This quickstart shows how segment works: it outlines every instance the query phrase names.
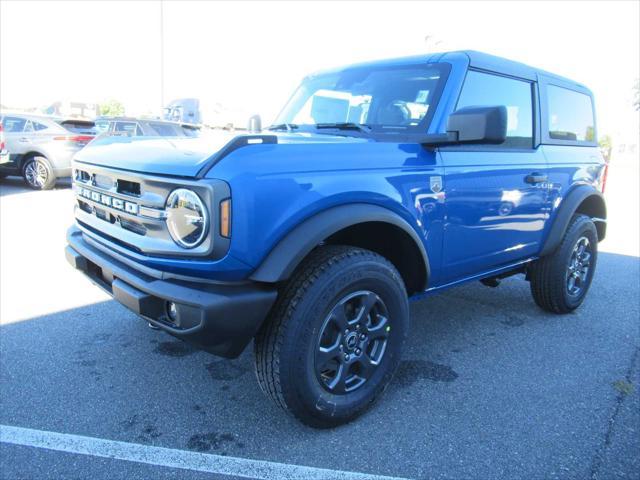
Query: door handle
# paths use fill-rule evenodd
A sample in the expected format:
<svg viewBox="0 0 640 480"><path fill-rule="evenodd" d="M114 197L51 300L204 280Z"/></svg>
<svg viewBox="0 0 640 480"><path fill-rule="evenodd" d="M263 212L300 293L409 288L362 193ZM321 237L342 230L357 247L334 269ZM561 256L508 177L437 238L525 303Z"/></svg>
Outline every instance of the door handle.
<svg viewBox="0 0 640 480"><path fill-rule="evenodd" d="M542 174L535 172L533 172L525 177L525 182L531 184L546 182L548 179L547 175Z"/></svg>
<svg viewBox="0 0 640 480"><path fill-rule="evenodd" d="M26 137L22 137L18 140L21 142L29 142L29 139Z"/></svg>

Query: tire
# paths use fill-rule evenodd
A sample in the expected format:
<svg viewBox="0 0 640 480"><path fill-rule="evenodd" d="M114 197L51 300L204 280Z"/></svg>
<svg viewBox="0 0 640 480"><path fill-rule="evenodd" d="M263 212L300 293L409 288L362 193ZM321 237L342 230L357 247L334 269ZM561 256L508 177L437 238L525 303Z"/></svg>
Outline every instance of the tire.
<svg viewBox="0 0 640 480"><path fill-rule="evenodd" d="M559 314L569 313L581 305L585 298L592 281L597 261L598 236L596 228L590 217L580 214L576 214L572 218L561 243L554 253L535 262L532 266L530 272L530 285L532 295L537 305L547 311Z"/></svg>
<svg viewBox="0 0 640 480"><path fill-rule="evenodd" d="M41 156L34 156L27 159L24 164L22 170L22 174L26 184L31 188L35 190L48 190L54 187L56 183L56 178L46 158Z"/></svg>
<svg viewBox="0 0 640 480"><path fill-rule="evenodd" d="M407 294L401 276L392 264L378 254L362 249L345 246L322 246L312 252L280 292L278 299L255 340L255 364L257 378L262 391L277 404L307 425L317 428L328 428L348 422L363 413L379 396L389 383L398 366L409 323L409 312ZM366 303L370 308L368 315L362 315Z"/></svg>

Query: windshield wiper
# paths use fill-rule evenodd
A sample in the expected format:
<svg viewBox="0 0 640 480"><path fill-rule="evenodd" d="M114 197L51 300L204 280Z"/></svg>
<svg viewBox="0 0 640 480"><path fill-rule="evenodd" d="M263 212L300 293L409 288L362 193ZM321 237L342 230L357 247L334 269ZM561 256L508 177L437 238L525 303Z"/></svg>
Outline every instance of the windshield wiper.
<svg viewBox="0 0 640 480"><path fill-rule="evenodd" d="M280 124L272 125L268 127L268 130L272 131L277 130L285 130L289 132L295 129L297 129L300 127L296 124L288 123L282 123Z"/></svg>
<svg viewBox="0 0 640 480"><path fill-rule="evenodd" d="M350 130L357 130L362 132L369 133L372 129L372 127L366 124L361 124L350 122L342 122L338 123L319 123L314 126L318 129L327 129Z"/></svg>

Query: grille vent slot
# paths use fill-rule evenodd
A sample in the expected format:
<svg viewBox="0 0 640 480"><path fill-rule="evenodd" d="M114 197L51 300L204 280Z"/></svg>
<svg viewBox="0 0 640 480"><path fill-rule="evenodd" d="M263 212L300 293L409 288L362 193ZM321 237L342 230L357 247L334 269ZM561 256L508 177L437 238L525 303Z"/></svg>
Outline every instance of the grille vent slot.
<svg viewBox="0 0 640 480"><path fill-rule="evenodd" d="M120 223L121 227L132 232L142 236L146 235L147 231L146 227L142 225L120 217Z"/></svg>
<svg viewBox="0 0 640 480"><path fill-rule="evenodd" d="M117 192L123 194L127 195L140 196L141 192L140 183L124 180L119 179L117 182Z"/></svg>

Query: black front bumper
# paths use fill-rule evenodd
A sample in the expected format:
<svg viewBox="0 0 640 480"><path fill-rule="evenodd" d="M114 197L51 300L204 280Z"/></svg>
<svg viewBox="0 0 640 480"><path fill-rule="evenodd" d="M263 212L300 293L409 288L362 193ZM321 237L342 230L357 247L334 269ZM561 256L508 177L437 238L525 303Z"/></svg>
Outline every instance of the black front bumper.
<svg viewBox="0 0 640 480"><path fill-rule="evenodd" d="M229 358L234 358L241 354L261 326L276 298L277 292L272 286L254 283L240 284L216 284L170 279L159 279L122 262L88 242L78 228L72 227L67 236L66 258L71 265L82 272L119 302L152 323L176 337L194 344L210 353ZM167 302L175 302L177 314L172 322L167 311Z"/></svg>

